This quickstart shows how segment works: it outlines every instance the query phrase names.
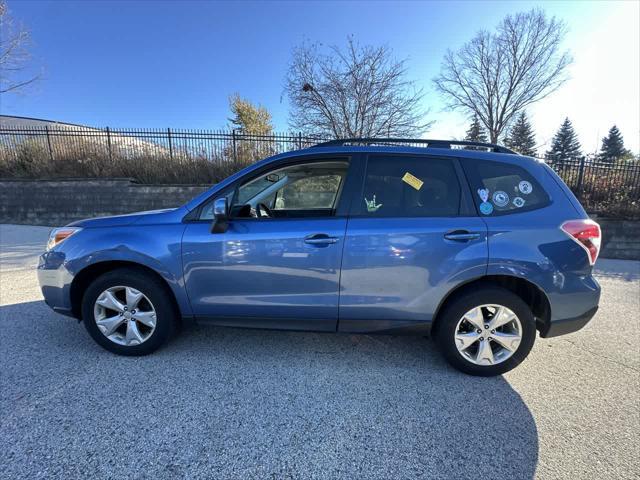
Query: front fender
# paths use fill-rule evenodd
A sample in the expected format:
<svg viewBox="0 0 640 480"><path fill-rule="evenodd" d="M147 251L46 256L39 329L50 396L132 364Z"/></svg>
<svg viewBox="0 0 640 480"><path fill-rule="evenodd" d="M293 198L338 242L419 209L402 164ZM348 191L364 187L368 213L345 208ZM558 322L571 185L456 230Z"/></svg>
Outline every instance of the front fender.
<svg viewBox="0 0 640 480"><path fill-rule="evenodd" d="M151 269L164 279L174 294L182 315L191 315L191 307L184 286L181 257L181 243L185 224L166 224L162 225L146 225L142 227L134 225L114 228L102 228L86 229L71 237L57 248L44 254L41 258L39 270L52 272L61 272L57 275L63 279L56 286L63 290L56 295L66 300L64 303L70 306L70 290L73 279L86 269L105 262L125 262L142 266Z"/></svg>

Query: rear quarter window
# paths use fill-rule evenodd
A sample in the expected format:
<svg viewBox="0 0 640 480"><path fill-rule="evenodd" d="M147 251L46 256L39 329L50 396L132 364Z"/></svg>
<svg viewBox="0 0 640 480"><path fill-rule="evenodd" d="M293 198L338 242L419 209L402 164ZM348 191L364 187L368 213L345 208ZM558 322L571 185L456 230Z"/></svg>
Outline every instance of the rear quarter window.
<svg viewBox="0 0 640 480"><path fill-rule="evenodd" d="M473 159L462 159L462 164L471 186L475 203L481 216L496 216L538 209L544 207L550 203L550 198L533 176L525 168L515 165L506 163Z"/></svg>

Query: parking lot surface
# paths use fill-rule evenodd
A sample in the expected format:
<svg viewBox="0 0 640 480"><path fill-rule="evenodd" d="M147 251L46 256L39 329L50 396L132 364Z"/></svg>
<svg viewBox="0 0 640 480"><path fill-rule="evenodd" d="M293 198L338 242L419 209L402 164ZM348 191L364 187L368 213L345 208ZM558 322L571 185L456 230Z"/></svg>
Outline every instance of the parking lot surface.
<svg viewBox="0 0 640 480"><path fill-rule="evenodd" d="M585 329L569 336L538 340L529 358L515 370L499 378L473 378L454 371L439 357L431 340L413 337L279 332L187 326L175 340L154 355L138 358L116 357L97 346L78 322L54 313L43 303L33 268L49 233L47 228L2 225L0 233L0 478L210 478L233 479L478 478L493 479L640 478L640 262L598 260L597 272L604 291L599 313Z"/></svg>

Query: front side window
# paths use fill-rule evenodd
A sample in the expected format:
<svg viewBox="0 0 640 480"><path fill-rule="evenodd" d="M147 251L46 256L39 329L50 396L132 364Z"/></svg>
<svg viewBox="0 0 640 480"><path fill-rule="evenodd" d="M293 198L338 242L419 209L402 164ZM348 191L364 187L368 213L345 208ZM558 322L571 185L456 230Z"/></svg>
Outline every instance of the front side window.
<svg viewBox="0 0 640 480"><path fill-rule="evenodd" d="M404 217L438 217L459 215L461 203L461 190L455 166L450 159L432 158L417 156L370 156L368 160L365 182L360 203L360 213L367 216Z"/></svg>
<svg viewBox="0 0 640 480"><path fill-rule="evenodd" d="M479 211L482 216L496 216L541 208L547 205L550 201L547 194L533 176L522 167L508 163L471 159L464 159L462 163L469 180L474 198Z"/></svg>
<svg viewBox="0 0 640 480"><path fill-rule="evenodd" d="M220 196L226 196L230 209L230 217L235 218L302 217L333 216L337 206L348 168L348 161L317 161L315 162L292 165L267 172L243 182L236 188L231 188ZM200 220L213 220L213 203L215 199L211 199L201 209Z"/></svg>
<svg viewBox="0 0 640 480"><path fill-rule="evenodd" d="M333 216L337 206L348 168L348 161L316 161L308 163L292 165L267 172L243 182L236 188L230 189L225 195L230 206L230 218L260 218ZM213 218L212 207L214 199L211 199L201 210L200 220L209 220Z"/></svg>
<svg viewBox="0 0 640 480"><path fill-rule="evenodd" d="M272 202L274 210L294 210L317 209L334 209L337 197L343 177L343 173L333 172L334 173L321 174L300 178L289 183L281 189L277 191Z"/></svg>

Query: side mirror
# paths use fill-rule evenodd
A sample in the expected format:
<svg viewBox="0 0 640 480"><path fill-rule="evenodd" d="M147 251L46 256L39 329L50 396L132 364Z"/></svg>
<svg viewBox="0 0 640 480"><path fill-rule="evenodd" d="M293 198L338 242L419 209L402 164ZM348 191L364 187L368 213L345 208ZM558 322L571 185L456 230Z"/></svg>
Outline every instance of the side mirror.
<svg viewBox="0 0 640 480"><path fill-rule="evenodd" d="M225 197L215 199L213 209L214 219L211 226L211 233L223 233L227 231L228 227L228 211L227 198Z"/></svg>

